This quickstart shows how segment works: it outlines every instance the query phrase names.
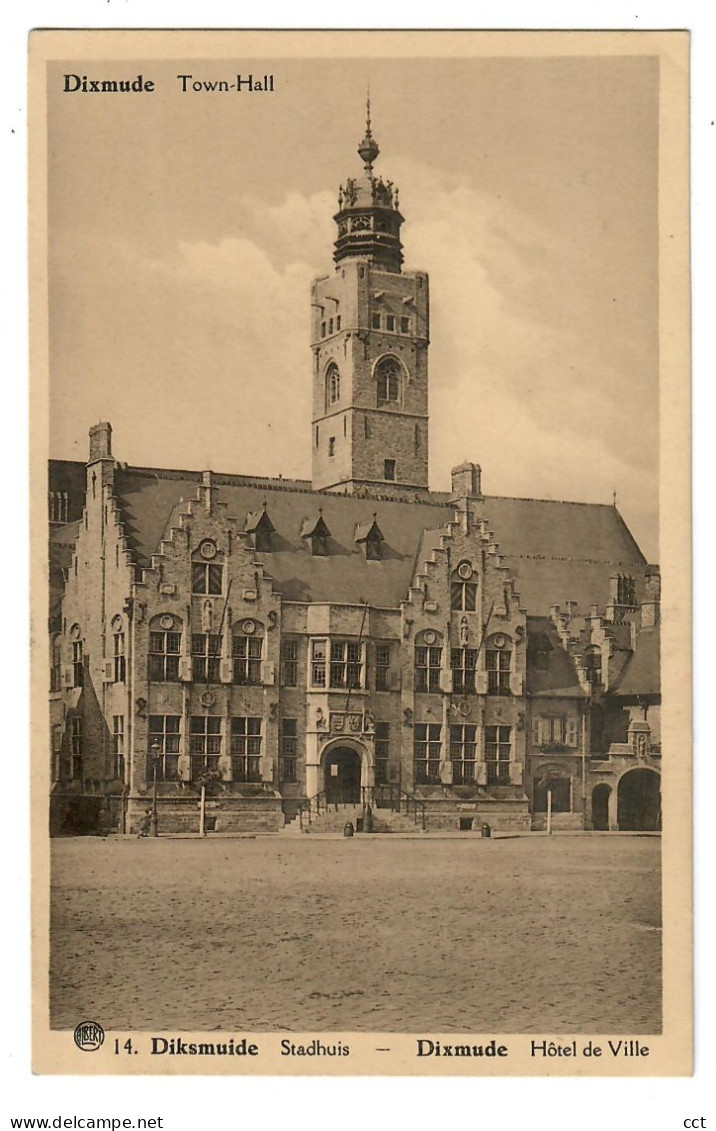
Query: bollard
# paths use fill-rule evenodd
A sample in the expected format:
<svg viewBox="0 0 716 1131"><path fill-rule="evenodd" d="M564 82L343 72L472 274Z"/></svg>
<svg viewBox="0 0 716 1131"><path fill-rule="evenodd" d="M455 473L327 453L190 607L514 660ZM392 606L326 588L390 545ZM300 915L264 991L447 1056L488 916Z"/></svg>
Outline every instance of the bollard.
<svg viewBox="0 0 716 1131"><path fill-rule="evenodd" d="M344 837L354 837L354 825L350 822L348 822L344 825L343 834Z"/></svg>
<svg viewBox="0 0 716 1131"><path fill-rule="evenodd" d="M491 838L491 826L487 823L483 823L481 827L481 836L484 838Z"/></svg>

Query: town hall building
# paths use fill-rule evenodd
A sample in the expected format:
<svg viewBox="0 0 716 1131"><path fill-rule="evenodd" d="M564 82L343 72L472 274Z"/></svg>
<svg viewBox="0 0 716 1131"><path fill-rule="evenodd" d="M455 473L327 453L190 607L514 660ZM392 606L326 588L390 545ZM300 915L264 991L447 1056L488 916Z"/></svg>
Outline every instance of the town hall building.
<svg viewBox="0 0 716 1131"><path fill-rule="evenodd" d="M50 461L51 826L54 833L109 831L207 832L312 833L340 828L349 818L367 830L517 830L562 829L658 829L660 825L659 573L646 561L615 506L486 495L477 463L455 466L449 491L429 491L429 280L425 272L404 270L398 189L374 173L378 151L369 120L359 151L364 170L339 188L332 270L311 288L312 481L128 466L114 456L111 424L100 422L90 429L88 462Z"/></svg>

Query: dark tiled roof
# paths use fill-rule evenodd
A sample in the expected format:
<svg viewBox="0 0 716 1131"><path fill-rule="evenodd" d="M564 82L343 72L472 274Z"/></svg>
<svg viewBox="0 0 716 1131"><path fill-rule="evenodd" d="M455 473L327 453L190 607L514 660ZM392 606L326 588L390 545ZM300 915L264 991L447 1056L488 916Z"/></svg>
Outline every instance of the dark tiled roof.
<svg viewBox="0 0 716 1131"><path fill-rule="evenodd" d="M528 646L527 691L529 696L566 697L576 697L583 698L587 695L580 686L572 657L562 648L556 629L548 617L527 617ZM544 659L540 662L537 657L539 653Z"/></svg>
<svg viewBox="0 0 716 1131"><path fill-rule="evenodd" d="M78 521L51 528L49 546L50 610L50 616L53 621L58 617L61 609L61 602L64 589L64 578L63 571L71 566L73 549L77 538L80 522Z"/></svg>
<svg viewBox="0 0 716 1131"><path fill-rule="evenodd" d="M258 554L286 600L357 602L363 598L378 605L395 607L405 598L414 568L439 542L442 528L455 514L447 493L431 493L425 500L396 501L312 492L309 482L216 474L217 498L243 530L247 516L261 511L264 500L275 531L271 536L272 552ZM637 600L641 597L646 561L614 506L486 496L481 510L498 544L505 565L516 575L516 587L528 612L545 615L551 604L574 600L582 610L594 603L607 604L611 572L631 572L637 581ZM165 530L174 507L181 501L195 500L201 472L119 467L116 473L116 490L124 517L126 534L140 566L147 565ZM314 557L299 531L304 520L316 517L320 505L330 536L328 557ZM383 537L380 561L366 561L363 549L354 542L356 527L372 521L373 512Z"/></svg>
<svg viewBox="0 0 716 1131"><path fill-rule="evenodd" d="M636 637L636 648L627 662L615 686L610 689L610 694L623 698L632 698L642 696L658 696L660 692L660 635L659 626L649 629L642 629Z"/></svg>
<svg viewBox="0 0 716 1131"><path fill-rule="evenodd" d="M273 528L270 552L255 553L285 600L360 603L365 600L376 606L395 607L407 596L415 552L423 529L449 518L447 507L319 494L294 488L293 484L238 482L217 486L216 499L243 529L247 512L260 510L265 498ZM117 491L126 519L126 529L140 564L147 564L166 528L172 509L181 500L195 499L198 479L166 479L132 471L117 472ZM379 561L368 560L362 547L354 542L355 525L371 521L375 511L384 537ZM329 533L327 557L313 556L307 533L319 520L318 507Z"/></svg>

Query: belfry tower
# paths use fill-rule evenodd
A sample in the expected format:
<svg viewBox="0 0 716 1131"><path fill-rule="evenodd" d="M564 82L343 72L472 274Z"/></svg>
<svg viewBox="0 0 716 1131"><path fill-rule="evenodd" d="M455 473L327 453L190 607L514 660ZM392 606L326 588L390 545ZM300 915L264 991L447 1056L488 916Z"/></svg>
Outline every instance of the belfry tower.
<svg viewBox="0 0 716 1131"><path fill-rule="evenodd" d="M398 190L391 182L375 176L373 166L380 151L371 131L370 102L368 98L365 136L357 151L365 167L362 177L350 178L339 189L333 274L315 280L312 285L313 419L312 424L313 488L344 493L398 497L422 496L428 491L428 375L429 311L428 276L423 272L404 272Z"/></svg>

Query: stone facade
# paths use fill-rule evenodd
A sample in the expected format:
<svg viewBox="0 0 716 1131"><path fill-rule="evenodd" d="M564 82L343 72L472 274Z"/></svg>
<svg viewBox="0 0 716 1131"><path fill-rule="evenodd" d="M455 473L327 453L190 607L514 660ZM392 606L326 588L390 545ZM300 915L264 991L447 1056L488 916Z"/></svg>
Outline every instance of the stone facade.
<svg viewBox="0 0 716 1131"><path fill-rule="evenodd" d="M454 468L450 493L428 491L428 375L429 299L427 274L403 272L397 190L372 174L377 151L369 126L360 150L366 175L340 189L334 273L314 282L311 294L313 374L312 483L129 467L113 458L111 425L101 422L91 430L81 509L76 503L79 464L50 467L53 828L56 833L101 830L145 831L155 809L162 832L278 832L340 808L375 812L375 828L396 832L403 821L430 830L527 830L545 827L576 828L657 825L649 785L621 787L629 772L658 769L658 662L652 656L658 629L658 574L645 561L614 508L485 497L479 465L468 462ZM565 588L590 601L590 615L580 616L574 599L559 607Z"/></svg>

